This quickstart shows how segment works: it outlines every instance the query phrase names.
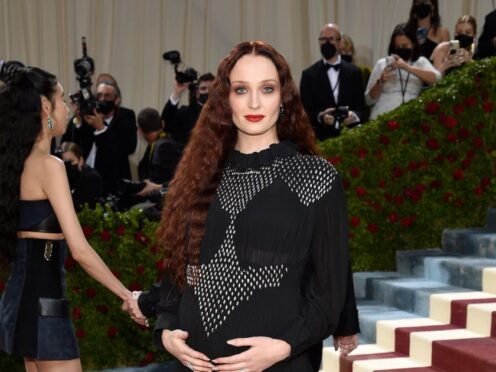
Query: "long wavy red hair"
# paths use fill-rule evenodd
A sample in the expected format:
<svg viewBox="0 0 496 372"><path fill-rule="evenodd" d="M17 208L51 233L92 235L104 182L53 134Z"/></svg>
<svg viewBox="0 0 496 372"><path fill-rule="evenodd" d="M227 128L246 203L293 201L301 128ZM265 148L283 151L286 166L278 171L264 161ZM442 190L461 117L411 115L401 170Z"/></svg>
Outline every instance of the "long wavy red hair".
<svg viewBox="0 0 496 372"><path fill-rule="evenodd" d="M208 209L217 189L221 176L221 172L228 154L236 146L237 132L232 120L232 113L228 100L231 89L230 80L231 72L238 60L245 55L250 54L264 56L273 62L278 72L281 88L281 100L285 113L280 116L276 125L279 140L289 140L298 145L300 152L306 154L318 154L313 130L300 100L297 88L292 78L288 64L284 58L270 45L261 41L253 41L239 43L220 64L207 101L193 130L173 179L170 183L165 200L165 205L158 231L158 244L164 252L164 262L166 270L172 281L182 290L186 285L186 273L187 265L198 265L201 241L204 235Z"/></svg>

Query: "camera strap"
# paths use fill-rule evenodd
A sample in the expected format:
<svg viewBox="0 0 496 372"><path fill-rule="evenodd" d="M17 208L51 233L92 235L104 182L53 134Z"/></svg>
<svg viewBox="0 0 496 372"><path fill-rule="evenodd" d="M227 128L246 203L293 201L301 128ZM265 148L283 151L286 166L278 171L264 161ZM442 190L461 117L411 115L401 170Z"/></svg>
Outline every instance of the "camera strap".
<svg viewBox="0 0 496 372"><path fill-rule="evenodd" d="M402 74L400 70L398 70L398 74L399 74L401 88L402 98L402 103L405 103L404 97L405 98L406 91L410 76L410 72L407 73L407 76L405 80L405 84L403 86L403 81Z"/></svg>

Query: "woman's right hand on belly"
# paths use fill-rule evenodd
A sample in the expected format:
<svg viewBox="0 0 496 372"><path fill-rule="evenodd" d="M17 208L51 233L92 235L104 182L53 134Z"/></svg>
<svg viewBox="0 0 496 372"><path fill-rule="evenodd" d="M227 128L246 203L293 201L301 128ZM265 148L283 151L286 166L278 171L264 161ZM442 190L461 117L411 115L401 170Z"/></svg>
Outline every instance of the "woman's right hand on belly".
<svg viewBox="0 0 496 372"><path fill-rule="evenodd" d="M194 350L186 344L186 340L188 337L188 333L182 330L178 329L172 331L165 329L162 333L162 342L166 350L180 361L184 365L193 371L210 372L214 367L209 358L202 353Z"/></svg>

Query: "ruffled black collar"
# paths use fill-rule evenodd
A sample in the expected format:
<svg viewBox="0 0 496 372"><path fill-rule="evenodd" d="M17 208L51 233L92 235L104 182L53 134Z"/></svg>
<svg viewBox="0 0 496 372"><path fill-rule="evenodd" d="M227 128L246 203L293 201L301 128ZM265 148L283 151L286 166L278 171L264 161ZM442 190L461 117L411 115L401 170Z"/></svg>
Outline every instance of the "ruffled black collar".
<svg viewBox="0 0 496 372"><path fill-rule="evenodd" d="M289 140L285 140L278 143L272 144L268 148L261 151L247 154L239 152L238 150L232 150L228 157L228 162L232 167L240 170L249 169L258 169L262 166L270 166L276 159L291 156L297 153L298 146Z"/></svg>

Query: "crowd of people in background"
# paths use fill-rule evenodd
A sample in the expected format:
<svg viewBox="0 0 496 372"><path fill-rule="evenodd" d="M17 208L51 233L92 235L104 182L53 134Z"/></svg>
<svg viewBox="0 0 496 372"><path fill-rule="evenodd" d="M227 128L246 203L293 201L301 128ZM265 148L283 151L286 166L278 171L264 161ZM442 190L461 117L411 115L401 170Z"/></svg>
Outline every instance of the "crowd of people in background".
<svg viewBox="0 0 496 372"><path fill-rule="evenodd" d="M350 35L343 34L337 24L330 23L323 26L318 39L322 58L302 72L300 83L300 96L318 140L339 136L344 128L353 129L419 96L423 91L454 70L472 60L496 55L496 10L487 15L481 35L477 35L477 22L472 15L462 15L455 24L452 39L448 29L442 23L437 0L413 0L407 21L397 25L391 33L388 49L372 68L357 64L355 45ZM155 192L164 193L181 157L183 149L207 99L209 90L216 76L205 72L195 83L174 83L173 89L160 114L154 108L145 108L136 116L133 111L121 106L121 91L115 78L108 73L97 76L94 93L102 105L92 114L81 114L76 105L72 107L74 114L61 141L60 151L66 162L76 208L86 203L93 205L107 195L117 195L128 200L125 206L144 201ZM130 188L127 180L131 179L129 157L136 149L138 133L146 141L147 147L137 169L139 182ZM189 92L189 103L181 106L181 100L185 92ZM88 187L88 181L97 186Z"/></svg>

